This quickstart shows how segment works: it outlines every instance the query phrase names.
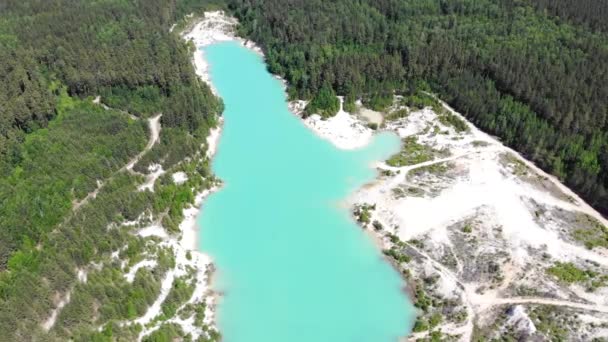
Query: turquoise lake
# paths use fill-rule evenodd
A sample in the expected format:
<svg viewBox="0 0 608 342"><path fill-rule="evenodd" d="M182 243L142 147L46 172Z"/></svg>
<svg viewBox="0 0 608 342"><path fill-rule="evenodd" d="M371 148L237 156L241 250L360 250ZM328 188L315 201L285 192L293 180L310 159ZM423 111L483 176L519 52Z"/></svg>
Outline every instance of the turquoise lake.
<svg viewBox="0 0 608 342"><path fill-rule="evenodd" d="M213 44L203 50L210 65L211 80L225 103L223 130L212 166L216 175L224 181L223 187L206 200L199 218L200 234L200 249L212 257L217 269L214 278L214 288L223 294L218 307L217 318L218 326L226 342L396 341L410 332L415 316L413 306L403 291L405 283L384 258L369 236L355 223L343 201L354 191L375 178L372 162L387 158L399 149L399 138L389 133L378 134L368 147L352 151L340 150L305 127L298 117L288 112L286 96L280 82L267 72L262 57L234 42Z"/></svg>

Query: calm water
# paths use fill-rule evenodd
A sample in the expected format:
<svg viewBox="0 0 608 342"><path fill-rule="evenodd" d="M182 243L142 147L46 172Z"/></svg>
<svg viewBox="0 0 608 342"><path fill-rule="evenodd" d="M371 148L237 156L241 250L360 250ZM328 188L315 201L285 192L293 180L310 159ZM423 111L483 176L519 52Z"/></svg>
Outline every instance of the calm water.
<svg viewBox="0 0 608 342"><path fill-rule="evenodd" d="M216 289L224 293L218 309L218 324L226 342L395 341L410 331L414 313L410 302L401 290L404 284L397 273L383 259L379 250L350 217L348 209L339 204L347 195L373 178L372 161L387 157L399 148L398 137L382 133L366 148L356 151L342 151L316 136L288 111L282 85L268 73L261 57L235 43L221 43L205 48L206 57L210 60L212 81L226 104L224 128L213 164L214 172L225 182L225 186L206 201L200 218L201 234L201 249L212 256L218 269L215 280Z"/></svg>

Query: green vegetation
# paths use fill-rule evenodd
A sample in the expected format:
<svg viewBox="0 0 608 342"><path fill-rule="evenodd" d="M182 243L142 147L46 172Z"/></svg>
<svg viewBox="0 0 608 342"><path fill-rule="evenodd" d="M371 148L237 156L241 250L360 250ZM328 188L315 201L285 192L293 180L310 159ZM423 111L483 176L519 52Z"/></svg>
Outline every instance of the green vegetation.
<svg viewBox="0 0 608 342"><path fill-rule="evenodd" d="M472 145L475 147L485 147L489 146L489 143L485 141L476 140L472 142Z"/></svg>
<svg viewBox="0 0 608 342"><path fill-rule="evenodd" d="M191 1L103 1L63 0L38 2L9 0L3 4L0 14L0 88L0 256L0 336L6 340L66 340L87 341L135 340L141 329L139 325L121 326L117 322L141 316L158 296L161 280L174 263L172 251L157 247L156 237L142 238L134 234L138 226L123 226L122 222L151 214L162 221L166 229L175 231L184 207L194 199L193 190L209 187L214 181L200 147L222 109L222 105L195 75L190 59L192 47L184 43L178 34L168 32L171 24L186 13L203 8ZM155 183L155 193L138 190L151 163L161 163L167 172L185 171L189 181L180 185L173 184L168 174ZM160 142L130 171L125 170L126 163L143 150L149 136L146 118L162 112ZM154 258L159 264L152 269L140 269L131 284L123 277L128 268L144 258ZM61 311L53 328L47 333L41 327L59 300L69 294L71 300ZM181 303L188 290L180 286L165 307L167 314L173 313L172 304ZM91 101L100 94L104 103L116 109L105 109ZM78 281L77 273L87 273L86 281ZM120 261L110 256L118 252ZM120 260L126 261L126 269L122 268ZM97 194L81 202L96 190Z"/></svg>
<svg viewBox="0 0 608 342"><path fill-rule="evenodd" d="M535 306L528 314L538 331L542 332L550 341L568 341L569 333L568 327L578 327L580 323L577 322L576 315L573 315L562 308L555 306Z"/></svg>
<svg viewBox="0 0 608 342"><path fill-rule="evenodd" d="M181 326L173 323L165 323L167 324L162 324L160 328L144 338L143 341L146 342L167 342L179 340L184 336L184 332L182 331Z"/></svg>
<svg viewBox="0 0 608 342"><path fill-rule="evenodd" d="M446 174L449 170L450 166L446 161L441 163L437 163L425 166L415 168L409 172L408 176L419 176L425 174L431 174L440 176Z"/></svg>
<svg viewBox="0 0 608 342"><path fill-rule="evenodd" d="M419 144L417 136L408 136L402 140L402 144L401 151L387 160L387 164L394 167L400 167L422 163L433 159L437 155L446 156L446 153L442 151L438 151L425 145Z"/></svg>
<svg viewBox="0 0 608 342"><path fill-rule="evenodd" d="M400 109L389 113L386 117L387 122L388 121L392 121L397 120L408 117L410 113L409 110L404 108L405 109Z"/></svg>
<svg viewBox="0 0 608 342"><path fill-rule="evenodd" d="M184 277L180 278L176 278L173 283L172 287L167 297L163 303L161 309L164 316L168 318L175 316L179 307L185 304L186 301L190 299L194 291L194 284L191 284L191 279L187 279L190 277Z"/></svg>
<svg viewBox="0 0 608 342"><path fill-rule="evenodd" d="M374 92L364 97L362 103L367 107L375 111L383 111L393 104L393 92Z"/></svg>
<svg viewBox="0 0 608 342"><path fill-rule="evenodd" d="M411 259L409 256L402 251L397 248L393 247L394 248L383 250L383 254L391 258L397 262L400 263L408 263Z"/></svg>
<svg viewBox="0 0 608 342"><path fill-rule="evenodd" d="M565 263L557 262L555 265L547 269L547 273L556 277L560 281L566 284L578 283L585 286L588 291L593 291L598 288L608 286L608 275L604 274L604 275L598 273L590 270L584 270L577 267L571 263Z"/></svg>
<svg viewBox="0 0 608 342"><path fill-rule="evenodd" d="M410 109L415 111L423 109L429 107L435 112L439 114L445 111L443 107L436 98L423 91L418 90L410 94L406 95L402 97L400 103L406 106Z"/></svg>
<svg viewBox="0 0 608 342"><path fill-rule="evenodd" d="M525 164L514 155L511 153L507 152L500 155L500 160L503 165L510 167L513 174L520 177L529 175L531 171Z"/></svg>
<svg viewBox="0 0 608 342"><path fill-rule="evenodd" d="M575 2L567 1L541 0L531 0L535 7L541 10L546 10L555 16L566 20L574 24L585 26L593 30L608 32L608 23L605 19L608 14L608 4L601 0L580 0Z"/></svg>
<svg viewBox="0 0 608 342"><path fill-rule="evenodd" d="M367 204L364 204L360 205L356 205L353 211L353 214L356 218L358 222L365 226L371 222L371 212L376 209L376 205L374 203L373 205Z"/></svg>
<svg viewBox="0 0 608 342"><path fill-rule="evenodd" d="M439 113L438 119L443 125L454 128L456 132L460 133L463 132L468 132L469 128L465 121L460 118L454 114L446 110Z"/></svg>
<svg viewBox="0 0 608 342"><path fill-rule="evenodd" d="M5 269L7 264L18 267L18 254L9 263L9 258L12 252L23 244L37 244L43 236L64 220L65 216L72 210L72 201L81 199L97 188L97 180L102 180L110 176L124 165L131 158L142 150L146 142L146 129L143 122L130 120L126 115L84 102L73 101L70 109L61 109L57 118L45 129L39 130L29 135L19 149L21 160L10 176L0 179L0 193L6 196L0 209L0 226L4 227L0 232L0 269Z"/></svg>
<svg viewBox="0 0 608 342"><path fill-rule="evenodd" d="M436 93L475 124L494 135L564 181L598 209L608 213L608 63L608 39L605 22L607 7L603 0L572 1L568 0L459 0L451 1L429 0L373 0L351 1L293 0L286 6L282 0L227 0L229 7L240 21L239 33L259 43L265 51L270 71L286 78L291 98L313 99L329 85L338 94L362 99L367 105L380 110L390 104L393 94L402 95L414 108L433 104L423 91ZM451 123L452 117L443 117L444 122Z"/></svg>
<svg viewBox="0 0 608 342"><path fill-rule="evenodd" d="M422 189L417 187L409 186L401 186L391 189L391 191L394 197L398 199L401 198L408 196L418 197L422 197L425 193L426 192Z"/></svg>
<svg viewBox="0 0 608 342"><path fill-rule="evenodd" d="M315 95L307 106L304 113L305 117L312 114L319 114L323 118L327 118L335 115L339 110L339 101L333 89L326 85L319 90L318 94Z"/></svg>
<svg viewBox="0 0 608 342"><path fill-rule="evenodd" d="M381 231L383 228L383 226L379 221L375 220L372 223L372 225L376 231Z"/></svg>
<svg viewBox="0 0 608 342"><path fill-rule="evenodd" d="M583 215L577 218L576 226L572 232L573 238L583 243L588 249L592 249L596 247L603 247L608 248L608 228L606 227L594 218L587 215Z"/></svg>

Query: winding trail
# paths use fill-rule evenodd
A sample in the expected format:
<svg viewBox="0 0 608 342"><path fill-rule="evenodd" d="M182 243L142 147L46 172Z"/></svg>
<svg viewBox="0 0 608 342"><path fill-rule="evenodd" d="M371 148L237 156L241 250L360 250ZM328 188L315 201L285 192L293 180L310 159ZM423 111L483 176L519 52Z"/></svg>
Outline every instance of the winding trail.
<svg viewBox="0 0 608 342"><path fill-rule="evenodd" d="M604 313L608 313L608 306L604 305L599 305L579 303L575 302L557 299L538 297L519 297L499 298L491 296L481 295L477 295L473 300L476 305L480 306L489 305L487 306L522 304L536 304L541 305L562 306L584 310Z"/></svg>
<svg viewBox="0 0 608 342"><path fill-rule="evenodd" d="M132 169L137 162L159 141L161 128L160 119L162 114L155 115L155 117L148 119L150 134L147 145L141 152L129 160L128 163L107 178L111 178L116 174L125 170L130 172L135 173ZM48 318L41 324L43 329L47 331L53 327L58 316L65 305L69 303L71 295L71 290L69 290L60 301L55 309L51 313ZM106 180L102 181L97 180L97 186L95 190L88 193L82 200L73 202L72 213L77 211L92 199L94 199L106 183ZM111 109L100 102L99 97L98 97L93 100L93 102L102 106L106 110ZM139 120L140 119L127 113L128 112L120 111L129 115L129 117ZM51 232L51 234L56 233L57 227Z"/></svg>
<svg viewBox="0 0 608 342"><path fill-rule="evenodd" d="M462 324L449 323L439 326L445 333L461 335L461 341L470 341L473 335L475 319L484 313L483 312L496 306L505 305L530 304L558 306L603 313L608 313L608 305L594 304L589 304L553 298L535 297L499 297L496 291L488 291L482 295L475 292L476 288L471 284L467 284L457 276L462 265L457 266L457 273L451 270L422 250L409 243L405 243L420 256L428 261L439 274L457 285L457 288L467 312L467 320ZM378 168L400 172L393 179L385 181L389 188L401 184L408 184L407 176L410 171L420 168L463 158L474 154L489 153L499 153L508 152L512 153L535 173L548 178L559 190L575 199L577 203L570 203L562 199L552 198L550 204L565 210L582 212L596 218L602 223L606 221L602 216L556 179L543 171L514 151L506 147L488 136L497 146L482 150L463 153L448 157L402 167L391 167L382 162ZM541 197L545 203L549 200L540 191L534 190L527 194L530 198ZM589 259L589 252L570 244L565 243L575 250L580 255ZM408 340L413 340L427 336L429 332L411 334ZM601 264L606 264L608 258L597 255L593 260ZM458 259L456 258L457 264L460 264ZM452 254L456 257L453 249Z"/></svg>
<svg viewBox="0 0 608 342"><path fill-rule="evenodd" d="M161 128L160 119L163 114L159 114L152 118L148 119L150 134L146 147L138 154L129 160L127 164L110 176L110 178L115 174L126 170L132 173L136 173L132 169L137 162L159 141L160 134ZM107 181L97 181L97 188L93 191L87 194L88 195L79 201L75 201L73 205L73 211L77 211L80 207L96 197L99 192L103 187ZM103 108L109 109L106 105L101 105L105 107Z"/></svg>
<svg viewBox="0 0 608 342"><path fill-rule="evenodd" d="M163 114L159 114L152 118L148 119L150 134L149 141L144 150L134 157L122 168L118 171L128 170L131 171L134 166L143 156L146 153L158 142L160 134L161 128L160 119Z"/></svg>
<svg viewBox="0 0 608 342"><path fill-rule="evenodd" d="M410 243L404 243L422 257L428 260L439 274L451 280L457 285L467 312L467 319L464 325L458 325L451 323L439 326L441 330L449 334L461 334L461 341L470 341L473 333L475 317L485 311L495 306L504 305L529 304L559 306L596 312L604 313L608 313L608 305L587 304L558 299L539 297L497 297L495 291L487 292L482 295L475 293L475 288L466 284L452 271L426 253ZM428 332L412 334L407 340L413 340L427 336Z"/></svg>

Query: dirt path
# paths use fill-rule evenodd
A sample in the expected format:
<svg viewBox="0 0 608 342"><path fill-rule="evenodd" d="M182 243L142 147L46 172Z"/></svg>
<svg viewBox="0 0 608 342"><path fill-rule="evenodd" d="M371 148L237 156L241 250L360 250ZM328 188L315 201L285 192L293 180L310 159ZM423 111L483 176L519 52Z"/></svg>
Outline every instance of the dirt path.
<svg viewBox="0 0 608 342"><path fill-rule="evenodd" d="M586 214L596 219L608 228L608 219L605 218L582 199L573 191L562 183L554 176L547 173L538 167L532 162L526 159L518 152L506 146L500 141L486 133L478 129L464 118L461 114L457 112L446 103L437 98L436 98L443 106L453 114L464 120L472 127L474 128L489 141L502 147L505 151L513 154L520 161L535 172L540 175L547 178L551 183L566 195L573 198L577 204L570 207L578 211Z"/></svg>
<svg viewBox="0 0 608 342"><path fill-rule="evenodd" d="M158 142L160 134L161 128L160 120L161 114L149 119L148 119L150 134L147 145L141 152L131 159L130 159L128 163L116 172L127 170L131 172L133 167L143 156L146 153ZM51 313L48 319L42 323L42 327L47 331L51 329L55 323L56 319L58 315L66 304L69 303L71 294L71 290L70 290ZM91 200L95 198L106 182L97 180L97 188L93 191L87 194L82 200L74 202L72 210L74 212ZM101 105L108 109L105 105L99 103L97 97L93 102ZM57 228L55 228L51 234L56 232Z"/></svg>
<svg viewBox="0 0 608 342"><path fill-rule="evenodd" d="M502 305L531 304L559 306L604 313L608 313L608 305L587 304L558 299L538 297L513 297L505 298L497 297L495 292L488 292L482 295L475 293L476 288L475 284L467 284L460 280L457 274L452 271L423 251L413 245L405 243L422 257L428 260L439 274L455 283L461 295L467 311L467 319L465 323L461 325L451 324L446 324L440 327L444 333L461 335L461 341L470 341L473 333L475 317L485 311L495 306ZM425 337L425 333L411 335L409 339Z"/></svg>
<svg viewBox="0 0 608 342"><path fill-rule="evenodd" d="M489 307L499 305L528 304L533 304L557 306L561 306L584 310L604 313L608 313L608 306L604 305L597 305L580 303L556 299L537 297L522 297L498 298L490 296L487 299L484 295L474 298L474 304Z"/></svg>
<svg viewBox="0 0 608 342"><path fill-rule="evenodd" d="M152 118L148 119L150 134L147 145L141 152L131 159L130 159L128 163L116 172L126 171L125 170L132 172L132 169L134 166L143 156L146 153L158 142L160 134L161 128L160 120L161 114L160 114ZM77 211L81 206L87 203L92 199L94 199L105 184L105 181L101 181L97 180L97 188L93 191L87 194L88 195L79 201L75 201L73 205L73 211Z"/></svg>
<svg viewBox="0 0 608 342"><path fill-rule="evenodd" d="M158 142L160 134L161 128L160 119L163 114L159 114L152 118L148 119L150 134L148 143L142 152L141 152L133 158L122 168L118 171L128 170L131 171L133 167L143 156L146 153Z"/></svg>

